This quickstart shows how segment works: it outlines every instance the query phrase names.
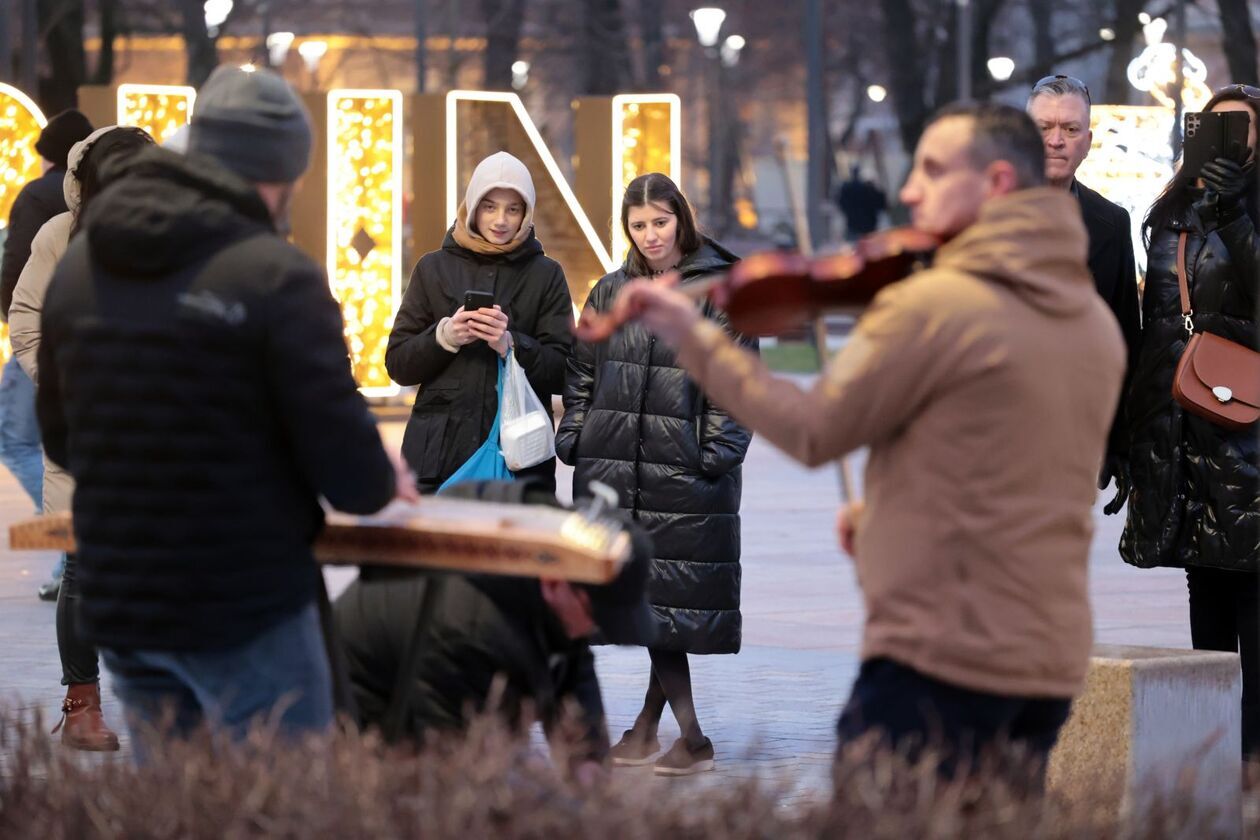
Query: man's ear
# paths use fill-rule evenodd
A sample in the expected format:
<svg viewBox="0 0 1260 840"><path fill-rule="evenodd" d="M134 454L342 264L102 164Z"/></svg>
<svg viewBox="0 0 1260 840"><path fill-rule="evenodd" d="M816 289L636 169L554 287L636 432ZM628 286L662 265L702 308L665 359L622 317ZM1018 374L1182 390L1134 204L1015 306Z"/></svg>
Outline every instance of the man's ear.
<svg viewBox="0 0 1260 840"><path fill-rule="evenodd" d="M989 164L985 171L987 194L990 198L1007 194L1019 189L1017 172L1013 164L1005 160L998 160Z"/></svg>

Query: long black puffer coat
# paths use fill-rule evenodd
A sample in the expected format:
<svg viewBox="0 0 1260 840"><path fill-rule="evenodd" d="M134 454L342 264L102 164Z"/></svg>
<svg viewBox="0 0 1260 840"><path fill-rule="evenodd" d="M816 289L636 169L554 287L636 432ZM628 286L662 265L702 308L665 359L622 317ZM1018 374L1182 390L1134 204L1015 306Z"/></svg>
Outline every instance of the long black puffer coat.
<svg viewBox="0 0 1260 840"><path fill-rule="evenodd" d="M1233 432L1185 412L1171 397L1173 375L1188 338L1183 324L1175 266L1179 231L1187 230L1186 266L1196 331L1212 333L1256 350L1257 346L1255 316L1260 250L1255 224L1245 213L1221 225L1210 208L1199 214L1193 208L1152 238L1143 304L1144 333L1126 402L1126 423L1130 441L1130 466L1133 484L1120 551L1124 561L1140 567L1202 566L1254 572L1260 570L1260 465L1256 428Z"/></svg>
<svg viewBox="0 0 1260 840"><path fill-rule="evenodd" d="M551 407L552 394L560 392L572 341L573 307L563 271L558 263L544 255L542 245L533 234L515 250L503 256L482 256L460 246L449 231L441 249L425 255L416 264L389 338L384 362L391 377L400 384L421 386L404 434L402 454L415 473L421 493L432 493L468 459L486 439L497 410L497 354L484 341L476 341L452 353L442 348L436 340L436 327L443 317L454 315L469 290L489 291L508 316L516 357L544 407ZM539 479L550 492L555 490L555 460L550 459L517 474Z"/></svg>
<svg viewBox="0 0 1260 840"><path fill-rule="evenodd" d="M648 584L648 597L659 623L657 648L701 654L738 652L741 644L740 583L740 530L741 466L752 435L709 401L676 363L674 353L637 324L630 324L601 345L576 342L564 390L565 413L555 440L559 459L575 467L574 496L583 496L590 481L601 481L617 491L622 506L649 534L656 548ZM678 266L686 281L732 264L738 258L708 239ZM610 307L619 289L630 279L625 266L599 280L585 305L602 312Z"/></svg>

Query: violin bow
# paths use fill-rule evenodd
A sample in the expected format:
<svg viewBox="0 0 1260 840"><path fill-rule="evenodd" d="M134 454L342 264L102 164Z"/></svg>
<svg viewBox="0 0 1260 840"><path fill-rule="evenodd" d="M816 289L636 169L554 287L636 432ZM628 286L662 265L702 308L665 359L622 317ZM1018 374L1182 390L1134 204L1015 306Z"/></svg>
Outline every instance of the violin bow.
<svg viewBox="0 0 1260 840"><path fill-rule="evenodd" d="M776 143L776 151L786 192L792 209L799 251L807 258L812 258L814 251L808 216L790 175L786 151L787 138L780 136ZM836 460L841 504L848 504L858 500L850 464L847 457L843 456ZM813 320L812 327L818 366L821 375L825 369L828 361L827 352L827 329L824 315L820 312Z"/></svg>

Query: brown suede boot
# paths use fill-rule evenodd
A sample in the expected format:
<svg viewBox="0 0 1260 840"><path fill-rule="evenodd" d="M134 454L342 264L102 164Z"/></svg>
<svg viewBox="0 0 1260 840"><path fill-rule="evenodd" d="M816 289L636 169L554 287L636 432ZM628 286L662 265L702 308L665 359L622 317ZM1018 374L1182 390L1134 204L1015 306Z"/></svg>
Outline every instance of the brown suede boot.
<svg viewBox="0 0 1260 840"><path fill-rule="evenodd" d="M119 751L119 738L104 724L98 683L70 684L62 705L63 717L51 733L62 730L62 744L71 748L89 751Z"/></svg>

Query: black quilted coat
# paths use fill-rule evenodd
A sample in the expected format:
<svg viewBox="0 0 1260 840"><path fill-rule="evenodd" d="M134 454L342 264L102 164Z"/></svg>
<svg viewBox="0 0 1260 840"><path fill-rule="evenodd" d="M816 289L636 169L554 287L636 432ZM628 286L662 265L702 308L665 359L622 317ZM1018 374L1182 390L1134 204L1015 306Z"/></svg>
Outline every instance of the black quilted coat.
<svg viewBox="0 0 1260 840"><path fill-rule="evenodd" d="M1152 238L1143 304L1144 331L1126 404L1133 486L1120 551L1125 561L1140 567L1202 566L1255 572L1260 570L1260 467L1256 428L1233 432L1184 412L1171 396L1173 373L1186 344L1175 268L1178 232L1188 230L1186 261L1195 328L1256 349L1257 272L1260 268L1260 243L1254 223L1245 213L1225 224L1218 223L1210 210L1198 215L1193 209Z"/></svg>
<svg viewBox="0 0 1260 840"><path fill-rule="evenodd" d="M581 497L590 481L601 481L616 490L623 506L651 536L655 547L647 593L659 625L657 648L701 654L738 652L741 644L740 583L740 528L741 466L752 436L707 399L676 363L674 354L638 325L628 325L603 344L577 343L569 363L564 396L565 414L556 436L559 459L575 467L574 495ZM734 263L737 257L708 240L678 267L687 280ZM598 281L585 306L605 311L629 277L626 266Z"/></svg>

